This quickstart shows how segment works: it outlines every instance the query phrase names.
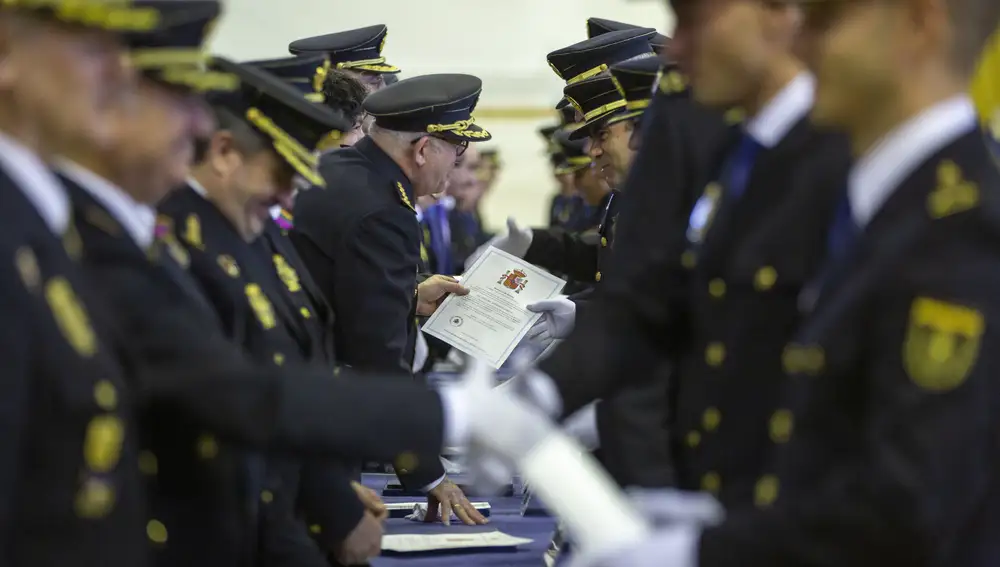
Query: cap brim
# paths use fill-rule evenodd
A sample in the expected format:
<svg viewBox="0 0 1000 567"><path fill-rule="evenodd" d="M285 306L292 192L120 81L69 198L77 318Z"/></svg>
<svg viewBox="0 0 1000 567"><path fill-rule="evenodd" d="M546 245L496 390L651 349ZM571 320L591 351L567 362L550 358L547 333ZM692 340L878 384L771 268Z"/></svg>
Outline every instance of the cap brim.
<svg viewBox="0 0 1000 567"><path fill-rule="evenodd" d="M607 120L606 125L610 125L634 118L640 117L645 111L644 109L640 110L634 110L612 116Z"/></svg>
<svg viewBox="0 0 1000 567"><path fill-rule="evenodd" d="M616 111L598 116L587 121L577 123L573 125L574 127L569 134L569 140L575 141L591 137L596 129L605 125L610 118L617 116Z"/></svg>
<svg viewBox="0 0 1000 567"><path fill-rule="evenodd" d="M486 130L473 122L465 130L445 130L435 134L450 141L463 142L484 142L492 139L492 135Z"/></svg>

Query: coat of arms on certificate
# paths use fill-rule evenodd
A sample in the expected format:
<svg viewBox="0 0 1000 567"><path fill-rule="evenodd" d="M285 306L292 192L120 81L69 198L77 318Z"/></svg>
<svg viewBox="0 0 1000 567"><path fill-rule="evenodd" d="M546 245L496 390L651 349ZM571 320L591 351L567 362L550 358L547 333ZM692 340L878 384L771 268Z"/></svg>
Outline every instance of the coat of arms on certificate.
<svg viewBox="0 0 1000 567"><path fill-rule="evenodd" d="M517 269L511 269L501 276L501 278L497 283L518 293L523 290L527 283L527 275L524 271Z"/></svg>

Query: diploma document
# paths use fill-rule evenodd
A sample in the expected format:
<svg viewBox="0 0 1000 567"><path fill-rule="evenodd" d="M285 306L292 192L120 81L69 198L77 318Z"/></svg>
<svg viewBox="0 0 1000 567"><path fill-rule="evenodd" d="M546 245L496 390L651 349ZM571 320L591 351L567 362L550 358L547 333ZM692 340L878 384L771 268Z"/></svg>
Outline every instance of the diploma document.
<svg viewBox="0 0 1000 567"><path fill-rule="evenodd" d="M529 329L542 316L526 310L525 305L556 296L561 292L566 282L535 266L500 250L491 247L463 274L461 283L470 290L468 296L448 296L422 327L423 332L438 338L457 349L498 368L503 364Z"/></svg>

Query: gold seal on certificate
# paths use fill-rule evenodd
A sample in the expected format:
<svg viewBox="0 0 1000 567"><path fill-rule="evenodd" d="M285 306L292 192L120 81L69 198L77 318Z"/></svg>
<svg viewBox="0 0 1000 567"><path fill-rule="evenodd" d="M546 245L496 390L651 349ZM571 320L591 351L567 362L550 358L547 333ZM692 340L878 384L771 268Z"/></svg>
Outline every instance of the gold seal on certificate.
<svg viewBox="0 0 1000 567"><path fill-rule="evenodd" d="M495 248L489 248L462 276L461 283L471 291L465 296L448 296L422 327L423 332L439 339L455 348L496 368L503 364L526 333L541 315L526 310L528 304L557 296L567 283L542 269Z"/></svg>

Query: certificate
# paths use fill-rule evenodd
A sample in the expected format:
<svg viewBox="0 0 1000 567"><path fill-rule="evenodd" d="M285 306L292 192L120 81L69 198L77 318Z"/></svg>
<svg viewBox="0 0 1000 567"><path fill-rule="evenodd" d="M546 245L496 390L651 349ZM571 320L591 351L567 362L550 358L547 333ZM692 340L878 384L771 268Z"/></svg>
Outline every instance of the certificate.
<svg viewBox="0 0 1000 567"><path fill-rule="evenodd" d="M500 250L491 247L462 275L462 284L470 290L466 296L448 296L422 327L423 332L435 337L465 353L498 368L503 364L529 329L542 315L526 310L525 305L556 296L563 288L566 282L531 264Z"/></svg>

